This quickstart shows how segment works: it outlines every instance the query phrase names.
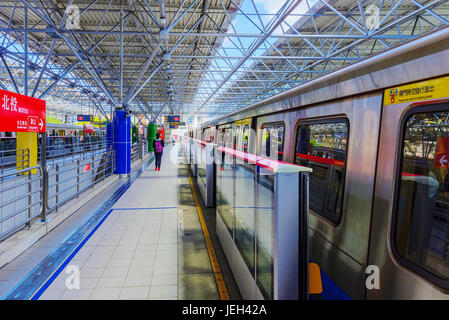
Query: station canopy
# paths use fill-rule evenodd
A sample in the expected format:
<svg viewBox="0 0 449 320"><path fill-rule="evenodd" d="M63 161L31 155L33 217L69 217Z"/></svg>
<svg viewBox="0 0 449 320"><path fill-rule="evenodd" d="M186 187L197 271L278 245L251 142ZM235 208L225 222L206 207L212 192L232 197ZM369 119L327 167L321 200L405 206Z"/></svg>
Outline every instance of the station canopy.
<svg viewBox="0 0 449 320"><path fill-rule="evenodd" d="M447 25L449 18L449 1L422 0L205 0L14 0L0 2L0 88L45 99L49 110L64 113L78 113L87 107L108 118L111 110L118 106L124 106L152 120L163 114L202 115L209 119L234 111L271 96Z"/></svg>

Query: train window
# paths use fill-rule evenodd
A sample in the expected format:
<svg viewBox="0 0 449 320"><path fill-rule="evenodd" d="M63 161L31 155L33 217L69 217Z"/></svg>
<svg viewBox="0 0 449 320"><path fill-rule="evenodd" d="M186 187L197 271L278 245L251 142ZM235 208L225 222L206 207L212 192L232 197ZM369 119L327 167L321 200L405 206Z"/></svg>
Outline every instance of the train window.
<svg viewBox="0 0 449 320"><path fill-rule="evenodd" d="M225 129L224 140L224 145L229 148L233 148L233 129L229 128L230 129Z"/></svg>
<svg viewBox="0 0 449 320"><path fill-rule="evenodd" d="M283 160L284 133L285 128L283 124L276 123L278 124L263 124L262 129L262 133L261 154L259 155L263 156L281 161Z"/></svg>
<svg viewBox="0 0 449 320"><path fill-rule="evenodd" d="M243 152L247 153L248 152L249 142L249 126L246 125L243 129Z"/></svg>
<svg viewBox="0 0 449 320"><path fill-rule="evenodd" d="M343 202L343 197L345 174L345 162L347 150L348 130L348 123L346 119L334 119L325 121L301 123L298 128L297 135L295 163L303 166L310 167L314 170L310 175L310 197L309 204L311 210L335 224L340 224Z"/></svg>
<svg viewBox="0 0 449 320"><path fill-rule="evenodd" d="M240 150L241 146L240 143L241 133L242 131L241 126L237 126L234 131L234 136L235 134L234 141L234 149L236 149Z"/></svg>
<svg viewBox="0 0 449 320"><path fill-rule="evenodd" d="M422 112L430 109L416 109L406 117L403 133L398 181L395 206L395 217L393 221L393 237L395 251L399 256L401 261L407 264L419 273L449 290L449 283L443 281L449 279L449 124L449 116L448 105L442 107L447 111L433 111L437 107L431 106L432 111Z"/></svg>

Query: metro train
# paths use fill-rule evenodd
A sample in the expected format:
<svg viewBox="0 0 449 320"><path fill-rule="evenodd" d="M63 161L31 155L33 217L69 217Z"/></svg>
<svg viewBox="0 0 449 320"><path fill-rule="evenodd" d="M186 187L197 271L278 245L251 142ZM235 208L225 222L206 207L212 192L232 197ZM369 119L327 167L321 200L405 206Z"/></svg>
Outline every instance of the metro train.
<svg viewBox="0 0 449 320"><path fill-rule="evenodd" d="M323 293L316 299L449 299L449 27L436 31L284 92L233 113L203 124L200 128L185 133L191 137L252 153L312 168L310 175L309 224L309 243L310 261L317 263L321 270ZM378 266L379 286L372 288L366 285L368 266ZM277 153L270 153L271 144L275 144ZM274 133L275 139L268 139L269 133Z"/></svg>

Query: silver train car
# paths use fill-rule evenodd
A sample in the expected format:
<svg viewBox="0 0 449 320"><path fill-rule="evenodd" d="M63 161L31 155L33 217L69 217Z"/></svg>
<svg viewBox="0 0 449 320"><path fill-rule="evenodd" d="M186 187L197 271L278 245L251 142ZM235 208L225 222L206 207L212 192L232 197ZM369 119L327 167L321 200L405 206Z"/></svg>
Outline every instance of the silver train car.
<svg viewBox="0 0 449 320"><path fill-rule="evenodd" d="M318 264L321 270L323 293L316 299L449 299L449 28L444 28L282 93L231 114L204 124L193 132L187 134L223 145L226 141L246 152L266 155L267 146L263 131L277 131L278 155L284 161L314 168L310 179L309 241L310 260ZM368 266L378 266L380 286L368 289L366 283ZM250 127L256 131L255 137L248 134Z"/></svg>

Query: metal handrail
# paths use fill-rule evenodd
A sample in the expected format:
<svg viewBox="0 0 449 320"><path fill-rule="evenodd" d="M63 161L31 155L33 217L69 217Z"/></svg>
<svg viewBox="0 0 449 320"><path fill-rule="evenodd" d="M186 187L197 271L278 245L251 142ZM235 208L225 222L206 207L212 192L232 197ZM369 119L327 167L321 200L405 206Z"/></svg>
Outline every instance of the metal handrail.
<svg viewBox="0 0 449 320"><path fill-rule="evenodd" d="M16 167L19 162L21 164L17 167L22 169L27 167L29 166L30 156L30 152L28 148L23 148L25 149L16 149L4 150L0 150L0 167L2 170L12 167ZM13 158L14 160L7 161L6 163L2 161L9 158Z"/></svg>
<svg viewBox="0 0 449 320"><path fill-rule="evenodd" d="M49 211L57 210L60 206L69 201L77 197L78 197L79 193L90 188L99 181L102 179L98 179L93 175L103 174L109 170L113 173L113 166L114 162L113 159L114 155L113 151L108 151L100 154L95 154L90 157L92 166L100 159L94 156L103 155L107 155L108 160L104 163L101 163L101 157L99 167L110 164L112 164L106 168L103 168L95 173L95 167L91 168L92 172L92 176L88 176L88 177L84 179L80 179L81 174L79 169L85 165L80 163L89 158L78 159L76 161L76 166L77 167L60 172L58 168L56 174L49 175L49 166L46 167L45 174L47 178L51 177L58 176L58 178L61 173L65 173L70 171L76 169L77 175L76 180L76 184L61 190L59 188L51 197L47 189L45 200L45 208ZM72 189L76 187L77 191L71 196L61 202L57 200L54 206L52 207L49 206L49 199L58 198L59 195ZM80 188L80 185L85 182L90 180L93 182L86 187ZM74 178L63 180L58 180L58 185L69 181ZM53 186L46 185L48 189ZM60 164L56 164L57 169ZM103 175L103 179L107 176ZM74 164L74 161L70 162Z"/></svg>
<svg viewBox="0 0 449 320"><path fill-rule="evenodd" d="M10 176L16 176L24 174L28 172L29 176L33 170L39 170L41 178L37 179L39 180L44 179L44 170L39 166L34 166L36 167L32 167L19 170L8 173L2 174L1 177L3 179ZM43 212L44 209L43 198L42 201L39 201L40 205L39 214L35 215L37 216L41 216ZM2 234L8 234L9 231L14 229L18 226L14 226L6 231L7 232L2 232ZM0 221L1 222L12 216L16 215L17 214L12 214L3 218L6 218ZM32 218L29 217L26 221L26 223L29 223ZM38 203L31 203L30 205L31 207L37 204ZM29 196L28 194L22 197L23 198ZM13 200L17 201L17 198Z"/></svg>
<svg viewBox="0 0 449 320"><path fill-rule="evenodd" d="M41 155L40 166L29 167L30 149L20 149L0 150L0 160L9 161L0 164L0 182L4 182L0 191L6 196L0 205L3 215L0 220L3 230L0 234L0 241L8 237L25 226L31 227L32 221L40 216L42 221L46 221L46 214L60 207L69 201L77 197L83 192L112 175L115 167L114 150L110 150L106 140L59 145L47 149L45 133L42 137L43 141L37 152ZM65 158L52 160L47 166L47 156L59 148L65 152ZM143 151L139 149L135 150L137 154L142 156ZM85 164L90 164L90 168L86 169ZM138 146L142 146L142 142L138 142ZM77 152L66 153L73 150Z"/></svg>

